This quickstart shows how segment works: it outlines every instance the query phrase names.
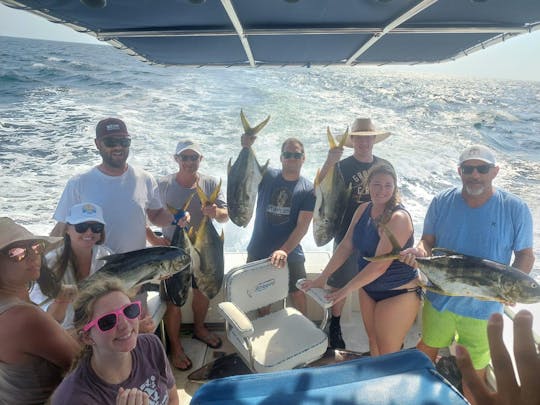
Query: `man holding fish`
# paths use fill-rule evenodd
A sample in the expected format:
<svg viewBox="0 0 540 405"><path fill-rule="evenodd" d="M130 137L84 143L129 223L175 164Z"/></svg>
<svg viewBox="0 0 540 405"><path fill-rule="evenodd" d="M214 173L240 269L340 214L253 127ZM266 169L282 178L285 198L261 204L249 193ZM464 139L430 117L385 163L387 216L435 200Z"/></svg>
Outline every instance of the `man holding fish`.
<svg viewBox="0 0 540 405"><path fill-rule="evenodd" d="M203 158L202 150L199 144L189 139L185 139L178 142L175 152L174 159L179 168L178 172L171 174L159 179L158 183L161 201L170 208L177 212L176 216L180 216L184 213L189 213L189 225L199 233L204 216L224 224L228 219L228 211L224 196L220 189L217 179L199 172L199 166ZM219 348L222 343L218 336L207 329L204 323L209 306L209 301L220 288L223 274L223 268L219 283L209 292L204 288L208 285L205 275L198 276L197 269L193 268L194 276L192 283L192 305L194 325L193 338L201 341L213 349ZM180 306L168 295L167 310L164 318L166 330L170 342L172 362L173 366L182 371L189 370L192 366L192 362L184 352L179 336L182 315ZM147 236L150 243L154 245L169 245L179 237L174 235L182 230L173 225L163 227L163 237L157 237L151 230L147 230ZM197 188L206 195L212 195L217 191L215 201L205 204L198 192ZM168 294L174 294L175 285L167 284L166 290ZM200 254L213 254L208 246ZM192 261L192 267L200 266L200 260ZM196 259L199 254L192 249L192 259Z"/></svg>
<svg viewBox="0 0 540 405"><path fill-rule="evenodd" d="M458 173L462 182L461 190L457 187L442 192L434 198L429 207L424 223L423 235L417 247L404 250L402 259L409 265L417 266L415 259L431 256L433 248L442 248L508 265L514 253L513 267L527 274L531 271L534 261L532 246L532 216L526 204L516 196L493 186L493 182L499 171L493 152L485 146L474 145L465 149L459 157ZM439 348L449 346L458 334L457 342L468 349L475 369L481 378L485 378L486 368L490 361L490 354L486 329L490 315L496 312L502 312L503 306L501 302L482 300L469 296L456 296L444 295L445 285L438 285L437 292L428 290L423 310L423 324L422 337L417 347L435 361ZM470 284L481 284L486 279L474 267L463 277L470 277ZM465 383L464 388L466 396L472 399ZM448 269L457 273L461 269Z"/></svg>
<svg viewBox="0 0 540 405"><path fill-rule="evenodd" d="M295 308L304 314L308 313L305 294L296 287L296 281L301 278L306 278L306 273L304 263L305 259L300 242L307 232L312 219L315 200L313 185L310 181L300 175L305 159L304 145L297 138L288 138L282 143L280 157L282 170L267 168L258 187L256 212L254 228L250 242L247 249L249 262L270 257L272 265L281 268L287 264L289 271L289 288ZM242 148L251 148L256 138L247 131L241 137Z"/></svg>
<svg viewBox="0 0 540 405"><path fill-rule="evenodd" d="M343 147L334 147L329 150L327 158L318 175L318 181L322 182L325 177L335 165L341 173L347 187L351 185L352 191L340 224L334 237L334 251L344 238L355 212L359 205L370 200L369 192L364 188L364 181L370 168L376 164L385 163L391 165L388 161L373 155L373 146L390 136L389 132L376 129L370 118L356 118L352 125L350 134L344 145L354 149L353 155L340 161L343 153ZM344 287L358 272L357 265L358 258L356 253L353 253L328 280L327 285L336 290ZM342 336L340 322L341 314L345 303L345 299L334 304L332 308L332 316L329 327L329 345L333 348L346 348Z"/></svg>

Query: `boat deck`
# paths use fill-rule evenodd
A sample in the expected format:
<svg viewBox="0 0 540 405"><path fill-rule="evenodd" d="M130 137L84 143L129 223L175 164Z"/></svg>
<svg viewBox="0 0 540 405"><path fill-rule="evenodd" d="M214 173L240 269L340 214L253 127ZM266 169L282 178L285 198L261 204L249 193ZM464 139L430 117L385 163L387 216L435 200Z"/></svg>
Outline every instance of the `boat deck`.
<svg viewBox="0 0 540 405"><path fill-rule="evenodd" d="M201 384L187 380L188 376L194 371L208 363L223 355L233 353L234 349L225 336L224 323L217 310L217 304L223 300L223 294L221 293L211 301L207 319L207 324L211 330L222 338L223 346L215 351L201 342L191 338L192 332L191 296L183 307L183 328L180 334L183 347L193 364L192 369L184 372L173 368L181 405L188 404L192 397ZM341 323L343 337L346 343L347 350L363 353L369 351L368 339L364 329L358 303L357 294L352 294L348 299L343 311ZM327 252L311 252L306 255L306 271L309 278L314 278L320 273L328 261L330 256ZM245 263L246 257L245 253L226 253L226 272ZM411 348L415 346L420 336L420 323L418 317L404 344L404 348ZM308 296L308 317L316 322L321 320L323 312Z"/></svg>

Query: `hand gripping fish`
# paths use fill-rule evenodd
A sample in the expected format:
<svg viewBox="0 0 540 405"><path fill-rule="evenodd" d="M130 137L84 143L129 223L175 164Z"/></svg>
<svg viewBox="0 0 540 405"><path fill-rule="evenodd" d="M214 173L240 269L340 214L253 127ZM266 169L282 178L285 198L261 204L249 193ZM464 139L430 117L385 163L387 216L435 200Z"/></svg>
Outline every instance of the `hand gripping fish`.
<svg viewBox="0 0 540 405"><path fill-rule="evenodd" d="M268 160L264 166L260 166L251 147L243 147L232 167L230 159L228 163L227 200L229 217L234 224L244 227L248 225L252 217L257 196L258 187L268 166ZM240 114L244 130L244 135L255 136L268 123L270 116L253 128L249 124L242 110Z"/></svg>
<svg viewBox="0 0 540 405"><path fill-rule="evenodd" d="M314 182L316 200L313 217L313 233L315 241L318 247L325 245L333 239L341 223L348 204L350 199L351 191L351 184L347 188L342 173L335 165L330 168L322 181L319 180L319 170ZM348 128L342 136L337 146L329 127L327 127L327 136L329 143L331 149L344 146L349 134Z"/></svg>
<svg viewBox="0 0 540 405"><path fill-rule="evenodd" d="M426 288L442 295L474 297L481 300L496 301L507 304L514 303L533 303L540 302L540 286L535 280L520 270L504 264L481 258L470 256L439 248L434 248L432 252L442 252L441 256L421 257L416 258L420 270L424 273L431 283ZM389 254L363 259L371 261L398 259L401 248L391 231L384 225L382 225L384 232L392 244L393 249Z"/></svg>
<svg viewBox="0 0 540 405"><path fill-rule="evenodd" d="M220 237L214 227L211 220L208 216L204 216L196 233L194 247L198 252L200 260L200 265L193 268L193 275L200 291L210 299L216 296L220 290L224 275L224 248L223 250L224 239L223 230ZM221 181L212 193L210 197L207 197L203 190L197 185L197 193L203 206L213 204L216 200L221 187Z"/></svg>
<svg viewBox="0 0 540 405"><path fill-rule="evenodd" d="M182 249L188 253L191 259L189 267L184 271L177 273L163 282L162 287L173 304L180 307L184 305L188 296L189 290L192 284L192 277L193 269L199 266L199 255L193 246L186 228L176 226L171 241L171 245ZM189 206L195 193L192 193L182 208L182 211L188 211ZM175 216L180 210L173 208L175 207L168 206L169 211Z"/></svg>

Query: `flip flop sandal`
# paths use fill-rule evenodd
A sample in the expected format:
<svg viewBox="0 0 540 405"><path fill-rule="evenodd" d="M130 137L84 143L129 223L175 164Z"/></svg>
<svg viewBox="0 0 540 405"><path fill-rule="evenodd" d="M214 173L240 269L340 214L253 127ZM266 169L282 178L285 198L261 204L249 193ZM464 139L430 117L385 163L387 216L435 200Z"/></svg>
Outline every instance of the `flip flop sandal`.
<svg viewBox="0 0 540 405"><path fill-rule="evenodd" d="M180 363L186 363L189 365L185 367L181 367L175 364L174 363L174 358L172 362L171 360L171 365L177 369L181 370L182 371L187 371L191 369L193 365L191 361L188 356L184 353L177 356L176 355L176 359L178 359Z"/></svg>
<svg viewBox="0 0 540 405"><path fill-rule="evenodd" d="M195 334L192 335L192 338L200 341L204 343L209 347L213 349L219 349L222 345L222 341L220 337L212 333L210 333L204 337L200 337ZM218 341L216 344L211 344L210 338L212 335L215 336Z"/></svg>

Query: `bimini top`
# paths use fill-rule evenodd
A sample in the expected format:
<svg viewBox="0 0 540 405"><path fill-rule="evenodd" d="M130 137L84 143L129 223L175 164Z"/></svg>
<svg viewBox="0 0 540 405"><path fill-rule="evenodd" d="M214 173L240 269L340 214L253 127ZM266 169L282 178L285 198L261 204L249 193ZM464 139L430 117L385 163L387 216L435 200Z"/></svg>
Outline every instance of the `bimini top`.
<svg viewBox="0 0 540 405"><path fill-rule="evenodd" d="M0 0L8 6L24 9L83 32L87 32L149 62L166 65L196 65L249 66L282 65L372 65L433 63L455 59L520 34L540 28L540 0L220 0Z"/></svg>

